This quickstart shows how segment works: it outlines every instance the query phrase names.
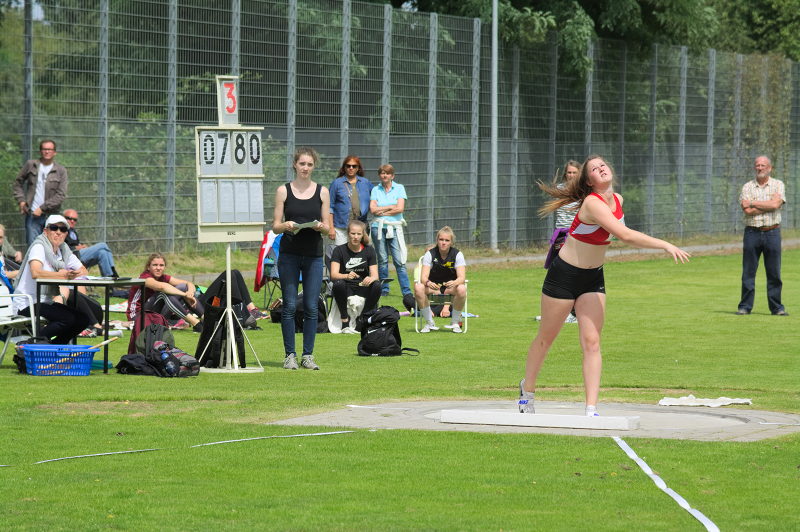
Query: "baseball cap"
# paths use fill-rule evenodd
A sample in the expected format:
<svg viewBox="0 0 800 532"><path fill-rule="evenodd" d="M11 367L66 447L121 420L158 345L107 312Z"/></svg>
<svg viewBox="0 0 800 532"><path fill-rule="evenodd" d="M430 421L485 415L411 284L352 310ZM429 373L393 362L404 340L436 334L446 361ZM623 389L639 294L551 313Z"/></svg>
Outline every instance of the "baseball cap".
<svg viewBox="0 0 800 532"><path fill-rule="evenodd" d="M54 214L49 216L46 220L45 225L57 224L61 223L68 227L70 227L66 219L62 215Z"/></svg>

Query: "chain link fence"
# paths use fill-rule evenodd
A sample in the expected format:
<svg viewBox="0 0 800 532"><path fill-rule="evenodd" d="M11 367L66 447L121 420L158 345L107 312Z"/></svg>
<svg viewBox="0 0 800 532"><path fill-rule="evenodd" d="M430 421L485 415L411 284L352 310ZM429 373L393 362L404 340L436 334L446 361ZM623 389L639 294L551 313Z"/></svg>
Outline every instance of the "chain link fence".
<svg viewBox="0 0 800 532"><path fill-rule="evenodd" d="M216 124L214 75L240 75L241 124L264 127L264 208L271 217L274 189L291 177L290 157L297 145L315 146L324 158L313 178L329 185L346 154L358 155L374 183L379 165L390 161L407 190L408 238L413 245L432 242L434 230L446 224L454 228L459 242L486 246L490 224L490 26L474 19L392 10L388 5L322 0L98 0L31 0L2 10L0 69L0 167L8 191L0 197L0 216L13 243L24 243L22 219L11 196L11 184L25 159L37 156L38 141L49 137L58 141L58 159L70 172L69 194L65 206L81 211L81 236L89 242L106 240L117 253L196 249L194 126ZM776 176L787 183L784 226L797 227L800 84L798 65L778 57L707 52L691 55L685 48L658 46L643 52L616 41L596 41L589 46L592 68L587 76L573 75L560 61L555 37L535 48L522 50L507 46L500 50L499 89L498 243L514 249L549 239L553 220L537 218L536 210L545 200L535 181L549 181L568 158L581 160L589 153L604 154L615 167L629 226L661 237L740 232L743 219L736 200L742 184L752 177L753 158L762 153L772 157Z"/></svg>

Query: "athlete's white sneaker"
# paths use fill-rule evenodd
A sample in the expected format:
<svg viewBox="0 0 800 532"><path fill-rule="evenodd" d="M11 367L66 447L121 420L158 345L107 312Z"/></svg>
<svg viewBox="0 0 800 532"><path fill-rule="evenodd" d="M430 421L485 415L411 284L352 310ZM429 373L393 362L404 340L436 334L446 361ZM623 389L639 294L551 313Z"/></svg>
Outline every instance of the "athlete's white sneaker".
<svg viewBox="0 0 800 532"><path fill-rule="evenodd" d="M524 379L522 379L519 386L520 390L520 394L518 402L519 413L526 413L533 414L535 413L534 406L534 392L529 392L524 390Z"/></svg>
<svg viewBox="0 0 800 532"><path fill-rule="evenodd" d="M433 324L429 323L426 323L422 328L419 333L428 333L431 331L435 331L439 330L439 328Z"/></svg>
<svg viewBox="0 0 800 532"><path fill-rule="evenodd" d="M578 323L577 317L571 314L569 314L565 320L564 324L565 323Z"/></svg>
<svg viewBox="0 0 800 532"><path fill-rule="evenodd" d="M587 406L585 411L585 415L588 417L600 417L599 413L597 411L595 406Z"/></svg>
<svg viewBox="0 0 800 532"><path fill-rule="evenodd" d="M453 324L452 327L450 327L453 333L461 333L463 332L462 329L459 324Z"/></svg>

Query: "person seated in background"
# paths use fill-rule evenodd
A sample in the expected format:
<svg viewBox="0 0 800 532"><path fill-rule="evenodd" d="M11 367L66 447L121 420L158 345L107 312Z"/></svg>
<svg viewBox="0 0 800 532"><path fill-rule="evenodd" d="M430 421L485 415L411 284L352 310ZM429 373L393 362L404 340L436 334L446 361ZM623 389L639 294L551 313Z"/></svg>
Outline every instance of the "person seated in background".
<svg viewBox="0 0 800 532"><path fill-rule="evenodd" d="M260 311L252 301L249 291L240 271L232 268L231 273L231 298L232 308L240 305L247 314L244 318L240 313L236 313L245 328L255 329L257 320L268 318L268 315ZM204 293L197 297L202 309L207 309L211 306L223 307L226 306L226 272L222 271L209 286Z"/></svg>
<svg viewBox="0 0 800 532"><path fill-rule="evenodd" d="M463 254L457 249L452 247L455 241L455 234L448 225L437 231L436 246L430 249L423 255L419 280L415 285L415 296L420 312L426 323L419 332L425 333L439 329L435 325L428 295L433 294L453 294L453 308L450 312L451 322L450 329L455 333L461 333L461 316L466 299L466 263Z"/></svg>
<svg viewBox="0 0 800 532"><path fill-rule="evenodd" d="M336 247L331 254L330 276L333 283L332 291L334 300L339 310L342 324L342 332L351 334L356 332L355 327L351 327L347 306L348 298L354 294L365 298L365 303L362 312L376 308L380 296L381 284L378 274L377 258L374 247L369 246L370 242L369 236L366 231L366 224L358 220L351 220L347 226L348 236L347 243Z"/></svg>
<svg viewBox="0 0 800 532"><path fill-rule="evenodd" d="M129 292L127 316L129 320L136 321L141 311L159 313L175 328L181 329L191 327L196 332L200 332L202 328L202 323L199 317L203 315L203 309L195 297L196 287L190 282L166 274L166 259L162 253L152 253L147 259L144 271L138 276L146 281L143 287L131 287Z"/></svg>
<svg viewBox="0 0 800 532"><path fill-rule="evenodd" d="M60 215L50 215L45 221L44 232L34 239L21 263L15 286L15 293L27 294L36 298L36 279L60 279L71 280L87 274L86 269L64 242L68 229L67 221ZM47 320L46 326L40 330L40 335L50 339L57 344L66 344L89 326L97 324L94 316L79 293L66 287L48 285L43 288L40 301L34 302L37 314ZM28 300L24 298L14 298L14 309L17 314L31 316ZM75 308L71 308L65 303L73 297L77 297Z"/></svg>
<svg viewBox="0 0 800 532"><path fill-rule="evenodd" d="M74 209L66 209L63 213L64 218L69 222L69 232L65 241L72 251L87 268L98 265L102 276L115 278L119 277L116 271L112 252L105 242L97 243L89 246L80 242L76 227L78 220L78 212Z"/></svg>
<svg viewBox="0 0 800 532"><path fill-rule="evenodd" d="M4 260L5 268L7 272L18 270L23 257L22 252L15 249L8 240L5 235L5 229L4 225L0 224L0 243L3 247L0 251Z"/></svg>

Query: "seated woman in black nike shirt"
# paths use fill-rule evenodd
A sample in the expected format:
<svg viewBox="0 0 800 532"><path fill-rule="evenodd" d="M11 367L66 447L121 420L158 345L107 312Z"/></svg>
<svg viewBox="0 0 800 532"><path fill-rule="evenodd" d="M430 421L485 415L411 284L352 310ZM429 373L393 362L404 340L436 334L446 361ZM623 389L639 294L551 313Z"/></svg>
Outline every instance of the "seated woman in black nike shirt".
<svg viewBox="0 0 800 532"><path fill-rule="evenodd" d="M381 285L378 274L377 258L375 249L369 245L370 241L365 224L358 220L350 220L347 229L348 243L335 247L331 256L331 278L333 282L333 296L340 313L342 321L342 331L346 333L355 333L354 328L350 326L347 308L347 301L350 296L357 295L365 298L364 311L376 308L380 295Z"/></svg>

